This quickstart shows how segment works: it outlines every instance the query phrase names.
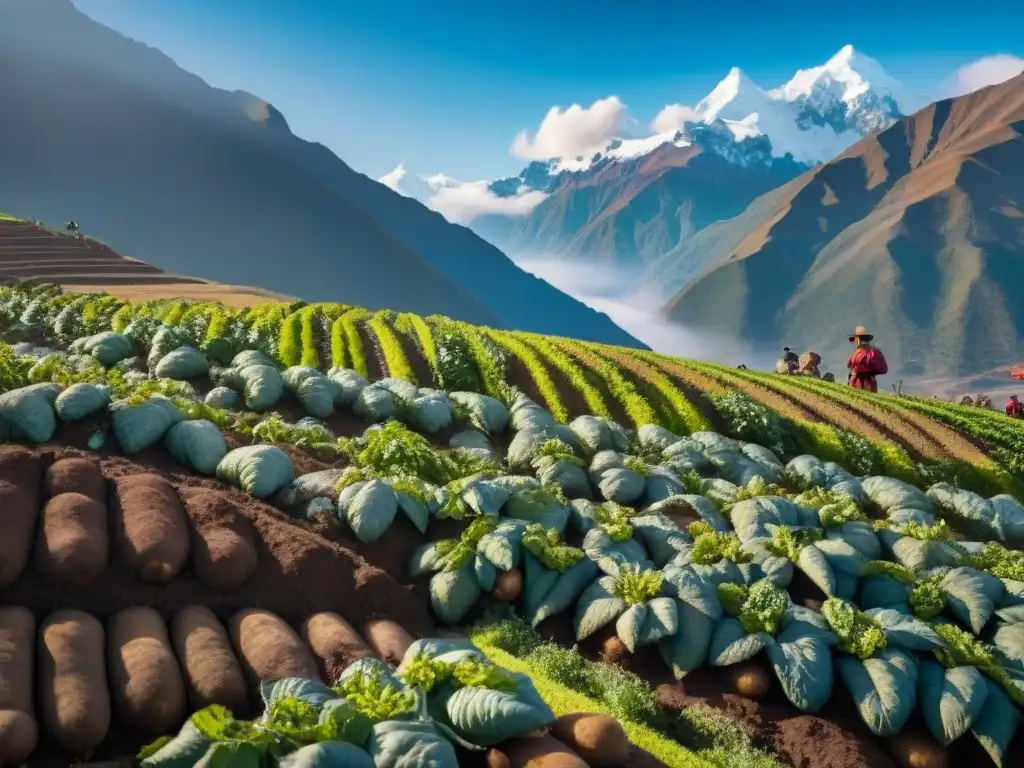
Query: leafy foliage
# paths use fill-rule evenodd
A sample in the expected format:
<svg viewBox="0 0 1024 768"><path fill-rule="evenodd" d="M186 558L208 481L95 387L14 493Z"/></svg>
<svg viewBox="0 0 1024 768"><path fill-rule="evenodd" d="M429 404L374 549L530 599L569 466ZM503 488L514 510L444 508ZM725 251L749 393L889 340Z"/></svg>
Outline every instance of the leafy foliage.
<svg viewBox="0 0 1024 768"><path fill-rule="evenodd" d="M752 555L744 550L738 536L731 532L725 533L715 531L710 524L703 521L697 521L689 525L687 531L694 540L691 558L693 563L700 565L713 565L724 559L736 563L747 563L752 561Z"/></svg>
<svg viewBox="0 0 1024 768"><path fill-rule="evenodd" d="M522 535L521 541L523 546L547 568L563 573L584 558L584 552L580 549L564 545L557 531L550 529L545 529L539 522L527 526Z"/></svg>
<svg viewBox="0 0 1024 768"><path fill-rule="evenodd" d="M389 376L399 378L415 384L419 383L403 349L401 342L389 322L389 313L382 311L374 314L368 323L368 327L376 337L384 357L384 365Z"/></svg>
<svg viewBox="0 0 1024 768"><path fill-rule="evenodd" d="M789 594L766 579L762 579L751 586L739 614L739 619L744 628L750 633L764 632L774 636L779 632L781 618L791 604Z"/></svg>
<svg viewBox="0 0 1024 768"><path fill-rule="evenodd" d="M630 520L635 514L634 510L630 508L615 502L608 501L601 504L597 507L595 518L600 528L606 532L613 542L624 542L633 538L634 530Z"/></svg>
<svg viewBox="0 0 1024 768"><path fill-rule="evenodd" d="M537 354L529 347L512 334L507 332L487 331L487 337L504 349L518 360L525 368L536 385L545 405L557 422L568 422L569 415L566 407L547 369Z"/></svg>
<svg viewBox="0 0 1024 768"><path fill-rule="evenodd" d="M887 641L883 628L879 623L857 610L855 606L843 600L834 597L826 600L822 607L822 613L839 640L838 646L840 650L863 660L870 658L886 647Z"/></svg>
<svg viewBox="0 0 1024 768"><path fill-rule="evenodd" d="M638 566L634 565L621 568L615 582L614 593L625 601L627 605L635 605L645 603L659 596L664 582L664 575L661 571L643 570Z"/></svg>
<svg viewBox="0 0 1024 768"><path fill-rule="evenodd" d="M414 711L416 707L416 698L412 690L404 690L385 679L380 669L375 667L367 671L360 670L349 676L334 688L335 692L346 699L361 713L375 723L395 718Z"/></svg>

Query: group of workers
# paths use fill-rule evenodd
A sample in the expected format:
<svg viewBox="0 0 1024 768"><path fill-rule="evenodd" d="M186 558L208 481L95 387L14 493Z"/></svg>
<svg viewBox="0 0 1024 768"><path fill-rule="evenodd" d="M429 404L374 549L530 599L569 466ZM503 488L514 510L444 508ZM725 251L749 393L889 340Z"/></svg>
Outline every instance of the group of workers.
<svg viewBox="0 0 1024 768"><path fill-rule="evenodd" d="M888 373L888 367L883 353L871 343L875 337L862 326L858 326L848 340L856 346L848 360L848 384L854 388L877 393L877 377ZM821 358L818 353L809 350L799 357L788 347L784 347L783 356L777 363L776 372L781 374L804 375L833 380L831 374L827 373L823 377L819 370Z"/></svg>

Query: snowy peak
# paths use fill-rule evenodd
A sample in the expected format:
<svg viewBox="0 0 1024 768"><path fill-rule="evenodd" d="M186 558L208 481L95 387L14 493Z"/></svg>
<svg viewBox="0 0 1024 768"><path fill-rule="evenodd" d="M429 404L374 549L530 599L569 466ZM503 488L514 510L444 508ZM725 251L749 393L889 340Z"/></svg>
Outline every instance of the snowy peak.
<svg viewBox="0 0 1024 768"><path fill-rule="evenodd" d="M851 45L845 45L823 65L807 69L798 70L786 84L770 92L771 97L790 102L807 101L818 103L834 98L849 105L870 96L877 98L887 97L895 101L903 114L909 114L921 106L920 101L906 92L898 82L887 73L878 61L858 51Z"/></svg>
<svg viewBox="0 0 1024 768"><path fill-rule="evenodd" d="M740 120L761 108L769 96L739 68L733 67L725 78L703 99L698 103L694 110L700 122L709 123L719 118Z"/></svg>

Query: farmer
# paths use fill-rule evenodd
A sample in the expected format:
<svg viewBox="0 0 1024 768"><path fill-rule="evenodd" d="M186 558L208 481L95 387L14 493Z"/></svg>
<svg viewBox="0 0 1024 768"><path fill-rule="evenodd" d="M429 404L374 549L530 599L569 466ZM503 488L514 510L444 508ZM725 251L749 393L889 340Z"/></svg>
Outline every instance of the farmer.
<svg viewBox="0 0 1024 768"><path fill-rule="evenodd" d="M821 377L819 366L821 362L821 357L816 352L808 351L801 356L800 361L799 373L802 375L807 375L819 378Z"/></svg>
<svg viewBox="0 0 1024 768"><path fill-rule="evenodd" d="M853 334L849 336L849 341L855 344L855 349L848 360L849 376L848 380L851 387L877 393L877 376L886 374L888 370L887 363L881 351L870 343L874 337L862 326L858 326Z"/></svg>
<svg viewBox="0 0 1024 768"><path fill-rule="evenodd" d="M776 367L776 373L781 374L795 374L799 366L799 358L788 346L783 348L783 355L778 361Z"/></svg>
<svg viewBox="0 0 1024 768"><path fill-rule="evenodd" d="M1015 418L1021 418L1024 413L1024 406L1020 403L1016 394L1011 395L1005 406L1005 411L1006 415Z"/></svg>

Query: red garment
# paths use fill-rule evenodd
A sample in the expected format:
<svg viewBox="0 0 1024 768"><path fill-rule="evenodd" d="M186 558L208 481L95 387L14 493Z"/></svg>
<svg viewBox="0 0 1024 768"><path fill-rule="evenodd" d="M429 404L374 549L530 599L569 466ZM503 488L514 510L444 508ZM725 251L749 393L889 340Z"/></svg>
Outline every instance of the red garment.
<svg viewBox="0 0 1024 768"><path fill-rule="evenodd" d="M888 369L886 360L880 350L868 345L857 347L848 360L849 378L849 384L855 388L877 393L877 376L886 374Z"/></svg>
<svg viewBox="0 0 1024 768"><path fill-rule="evenodd" d="M1020 418L1024 413L1024 405L1019 401L1015 401L1011 399L1006 402L1005 409L1006 415L1016 418Z"/></svg>

